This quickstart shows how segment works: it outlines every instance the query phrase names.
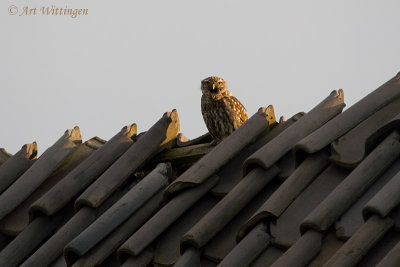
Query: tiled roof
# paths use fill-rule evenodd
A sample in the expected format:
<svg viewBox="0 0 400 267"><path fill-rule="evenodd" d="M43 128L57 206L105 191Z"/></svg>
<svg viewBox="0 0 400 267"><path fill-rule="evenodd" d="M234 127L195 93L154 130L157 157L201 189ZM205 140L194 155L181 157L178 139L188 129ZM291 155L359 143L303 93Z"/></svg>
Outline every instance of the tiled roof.
<svg viewBox="0 0 400 267"><path fill-rule="evenodd" d="M125 127L107 142L97 137L82 143L79 127L66 131L57 142L37 158L37 143L26 144L14 156L0 148L0 266L216 266L400 266L400 129L400 73L392 79L344 111L344 95L342 90L334 91L307 113L299 113L287 120L276 121L273 107L261 108L244 124L230 136L215 146L208 134L190 141L179 133L179 120L177 111L168 112L146 132L138 134L135 123Z"/></svg>

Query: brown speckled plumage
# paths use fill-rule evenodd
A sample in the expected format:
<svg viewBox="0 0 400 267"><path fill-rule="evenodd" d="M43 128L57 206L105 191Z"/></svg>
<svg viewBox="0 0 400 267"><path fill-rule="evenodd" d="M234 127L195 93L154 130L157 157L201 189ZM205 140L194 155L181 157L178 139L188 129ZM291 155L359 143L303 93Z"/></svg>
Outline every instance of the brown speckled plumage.
<svg viewBox="0 0 400 267"><path fill-rule="evenodd" d="M201 100L201 109L204 120L210 133L217 142L221 141L242 125L247 119L247 111L237 98L230 93L226 88L226 81L223 79L215 76L211 76L201 81L201 89L203 94Z"/></svg>

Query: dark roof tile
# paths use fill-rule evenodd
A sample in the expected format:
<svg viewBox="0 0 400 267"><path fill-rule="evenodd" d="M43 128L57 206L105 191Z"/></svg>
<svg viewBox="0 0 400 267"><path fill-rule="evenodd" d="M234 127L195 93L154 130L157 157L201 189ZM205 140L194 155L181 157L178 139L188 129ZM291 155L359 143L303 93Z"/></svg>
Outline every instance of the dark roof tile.
<svg viewBox="0 0 400 267"><path fill-rule="evenodd" d="M309 153L313 153L320 150L335 140L343 135L364 120L395 99L400 95L400 73L393 78L369 94L335 118L299 142L298 147Z"/></svg>
<svg viewBox="0 0 400 267"><path fill-rule="evenodd" d="M186 267L190 266L197 267L201 267L200 263L200 259L201 251L195 248L188 248L184 253L179 259L174 266L175 267Z"/></svg>
<svg viewBox="0 0 400 267"><path fill-rule="evenodd" d="M96 213L92 208L84 207L74 214L74 216L66 223L53 235L37 250L21 265L24 266L46 266L54 260L56 260L58 256L62 255L63 249L72 239L80 233L94 221L96 217ZM38 218L46 217L46 216L42 216ZM33 220L36 221L37 219Z"/></svg>
<svg viewBox="0 0 400 267"><path fill-rule="evenodd" d="M67 130L64 134L52 147L48 148L30 168L0 195L0 220L11 212L27 198L34 191L43 183L58 166L62 165L65 160L81 143L81 137L79 127L76 127L72 130Z"/></svg>
<svg viewBox="0 0 400 267"><path fill-rule="evenodd" d="M259 166L267 169L277 162L280 158L292 149L296 143L320 127L332 118L341 112L344 106L343 97L343 93L340 89L339 91L334 91L324 100L320 103L308 113L302 117L294 124L273 139L247 159L244 164L245 173L247 173L255 166Z"/></svg>
<svg viewBox="0 0 400 267"><path fill-rule="evenodd" d="M399 136L395 131L382 142L350 173L348 177L315 208L304 220L301 226L303 233L305 229L312 228L318 231L325 231L364 193L380 175L382 173L389 167L400 154L400 144L398 140Z"/></svg>
<svg viewBox="0 0 400 267"><path fill-rule="evenodd" d="M287 121L280 123L276 125L271 125L269 131L259 137L255 142L250 144L246 147L237 155L231 160L217 173L221 178L217 185L211 190L213 194L219 197L223 197L236 186L237 183L243 178L242 171L243 162L247 159L246 158L252 154L271 140L298 120L303 114L297 114ZM287 171L283 165L289 162L279 162L276 164L282 165L280 169L279 175L281 175L282 171Z"/></svg>
<svg viewBox="0 0 400 267"><path fill-rule="evenodd" d="M0 148L0 166L12 156L12 154L8 153L4 148Z"/></svg>
<svg viewBox="0 0 400 267"><path fill-rule="evenodd" d="M384 235L393 225L393 221L390 217L384 218L380 218L374 214L364 223L362 227L358 229L356 233L327 261L324 266L353 266L357 264L361 259Z"/></svg>
<svg viewBox="0 0 400 267"><path fill-rule="evenodd" d="M11 213L0 221L0 231L9 235L16 235L24 229L29 224L29 209L33 202L34 202L61 180L65 175L71 171L101 145L98 138L94 138L82 144L81 144L64 160L63 164L56 169L40 186Z"/></svg>
<svg viewBox="0 0 400 267"><path fill-rule="evenodd" d="M268 246L264 251L251 265L253 267L263 267L272 265L279 257L281 257L284 252L284 251L278 248L272 246Z"/></svg>
<svg viewBox="0 0 400 267"><path fill-rule="evenodd" d="M324 237L322 241L322 244L321 249L318 255L309 263L308 267L318 267L323 266L323 264L333 256L336 252L344 243L344 242L336 238L334 231L329 231Z"/></svg>
<svg viewBox="0 0 400 267"><path fill-rule="evenodd" d="M239 242L235 248L222 260L219 266L224 267L235 267L248 266L262 253L265 248L269 245L270 237L266 232L267 228L265 224L259 224Z"/></svg>
<svg viewBox="0 0 400 267"><path fill-rule="evenodd" d="M400 98L399 98L381 109L363 121L343 136L336 141L332 143L332 153L331 160L341 166L353 168L357 166L363 159L369 151L373 149L374 144L369 144L369 137L379 129L384 126L395 116L399 114L400 108Z"/></svg>
<svg viewBox="0 0 400 267"><path fill-rule="evenodd" d="M120 225L134 213L143 205L167 185L171 174L170 166L166 164L160 163L155 169L144 178L103 214L94 222L67 245L64 249L64 254L74 253L78 256L82 256L86 253Z"/></svg>
<svg viewBox="0 0 400 267"><path fill-rule="evenodd" d="M204 258L201 258L200 262L200 266L203 267L214 267L218 266L218 264L212 261L208 260L207 259L203 257Z"/></svg>
<svg viewBox="0 0 400 267"><path fill-rule="evenodd" d="M39 199L32 204L31 210L32 216L36 213L42 213L48 215L54 214L73 199L73 197L84 189L94 180L100 175L121 155L133 144L132 137L136 135L136 124L131 124L133 125L123 127L122 130L73 170L50 190Z"/></svg>
<svg viewBox="0 0 400 267"><path fill-rule="evenodd" d="M0 194L6 189L16 180L35 162L37 153L37 145L35 141L31 144L25 144L15 155L11 157L0 166Z"/></svg>
<svg viewBox="0 0 400 267"><path fill-rule="evenodd" d="M142 266L148 266L148 264L150 264L153 258L153 254L152 252L148 250L144 250L139 256L135 257L131 257L126 260L121 266L123 267Z"/></svg>
<svg viewBox="0 0 400 267"><path fill-rule="evenodd" d="M13 238L4 234L0 233L0 251L6 247L10 242L12 239Z"/></svg>
<svg viewBox="0 0 400 267"><path fill-rule="evenodd" d="M293 173L296 168L297 162L298 161L296 155L293 151L289 151L284 155L276 162L276 166L279 168L279 172L277 177L280 181L284 181Z"/></svg>
<svg viewBox="0 0 400 267"><path fill-rule="evenodd" d="M400 242L400 233L394 230L394 228L391 228L374 246L373 248L369 250L367 254L359 261L357 265L359 266L368 267L373 267L377 266L380 261ZM385 266L389 266L391 265L387 265Z"/></svg>
<svg viewBox="0 0 400 267"><path fill-rule="evenodd" d="M369 218L373 213L382 217L386 217L400 202L400 172L399 172L388 182L384 186L365 206L363 210L363 215L365 219Z"/></svg>
<svg viewBox="0 0 400 267"><path fill-rule="evenodd" d="M226 164L245 147L256 140L259 135L268 130L269 125L275 122L275 117L272 105L267 108L261 108L248 120L238 129L225 139L206 155L199 160L168 187L166 191L167 194L172 194L186 187L192 187L202 183L213 174Z"/></svg>
<svg viewBox="0 0 400 267"><path fill-rule="evenodd" d="M65 219L69 217L69 214L73 211L68 206L59 212L49 217L45 216L41 216L37 218L33 221L17 236L0 252L0 266L8 266L10 267L19 265L24 259L38 247L38 245L48 238L58 227L64 223Z"/></svg>
<svg viewBox="0 0 400 267"><path fill-rule="evenodd" d="M187 189L180 193L172 199L153 216L137 231L120 247L118 251L120 258L124 258L123 254L125 253L130 255L137 256L167 228L181 216L186 211L203 196L218 182L219 176L213 175L202 184L196 187Z"/></svg>
<svg viewBox="0 0 400 267"><path fill-rule="evenodd" d="M245 173L247 173L256 165L260 166L266 169L270 167L280 159L284 155L291 150L296 143L320 127L329 120L341 112L344 106L343 97L343 93L340 89L338 92L334 91L325 99L308 113L302 117L294 124L280 134L269 142L267 144L252 155L245 161L244 166Z"/></svg>
<svg viewBox="0 0 400 267"><path fill-rule="evenodd" d="M278 218L310 183L326 168L329 163L327 152L321 151L321 152L308 156L286 180L282 184L261 207L242 228L239 233L239 237L242 237L249 228L256 224L261 220L267 218Z"/></svg>
<svg viewBox="0 0 400 267"><path fill-rule="evenodd" d="M37 264L40 266L47 265L63 253L63 248L73 239L78 235L96 219L125 194L129 189L128 185L127 187L116 191L97 209L93 209L89 207L84 207L80 209L72 216L68 216L64 213L64 219L66 222L59 228L57 232L53 235L45 242L42 245L27 261L26 266ZM65 260L68 264L75 262L76 258L71 259L70 257L66 257ZM63 210L74 204L72 200ZM62 209L61 211L55 214L62 213ZM132 183L136 185L136 182ZM49 216L53 217L54 215Z"/></svg>
<svg viewBox="0 0 400 267"><path fill-rule="evenodd" d="M395 267L400 266L400 242L397 242L397 243L390 251L376 266L377 267Z"/></svg>
<svg viewBox="0 0 400 267"><path fill-rule="evenodd" d="M109 168L93 183L76 199L75 206L78 207L81 205L88 205L92 207L97 207L122 184L140 167L144 165L150 158L160 151L160 146L175 138L179 130L179 118L175 109L171 112L165 113L161 119L155 124L142 136Z"/></svg>
<svg viewBox="0 0 400 267"><path fill-rule="evenodd" d="M306 266L319 252L321 248L322 242L322 234L313 230L309 230L301 236L301 238L297 240L297 242L292 246L279 258L271 265L271 267L292 266Z"/></svg>
<svg viewBox="0 0 400 267"><path fill-rule="evenodd" d="M272 221L270 225L270 230L273 237L272 243L280 247L287 248L294 244L300 237L300 230L299 232L300 225L304 218L331 192L341 183L348 173L348 171L334 165L330 165L299 195L281 215L277 218L276 222Z"/></svg>
<svg viewBox="0 0 400 267"><path fill-rule="evenodd" d="M240 228L248 219L271 195L280 185L279 181L275 180L263 188L261 192L246 205L246 209L241 210L215 237L208 242L204 250L203 255L208 258L214 261L219 262L226 257L237 244L237 233Z"/></svg>
<svg viewBox="0 0 400 267"><path fill-rule="evenodd" d="M362 214L362 211L367 202L387 183L391 180L396 173L400 170L400 160L396 160L396 162L380 176L372 186L351 206L345 213L341 215L339 219L335 224L336 235L339 239L346 240L351 237L364 222Z"/></svg>
<svg viewBox="0 0 400 267"><path fill-rule="evenodd" d="M206 195L181 216L179 220L166 230L159 238L154 252L154 256L153 263L163 266L171 266L179 259L180 255L180 240L183 235L202 217L218 202L215 198L208 195Z"/></svg>
<svg viewBox="0 0 400 267"><path fill-rule="evenodd" d="M52 264L48 266L53 267L67 267L67 265L63 256L59 256L61 257L58 257L55 261L51 263Z"/></svg>
<svg viewBox="0 0 400 267"><path fill-rule="evenodd" d="M98 244L94 247L87 253L79 258L74 264L75 267L84 266L96 266L103 262L107 258L136 230L158 209L162 200L163 194L162 190L155 195L137 211L132 215L122 224L118 228L105 238Z"/></svg>
<svg viewBox="0 0 400 267"><path fill-rule="evenodd" d="M223 228L233 217L239 213L241 209L253 199L278 173L278 168L274 166L267 170L261 168L257 168L253 170L247 175L208 213L192 228L182 237L182 246L190 245L200 249Z"/></svg>

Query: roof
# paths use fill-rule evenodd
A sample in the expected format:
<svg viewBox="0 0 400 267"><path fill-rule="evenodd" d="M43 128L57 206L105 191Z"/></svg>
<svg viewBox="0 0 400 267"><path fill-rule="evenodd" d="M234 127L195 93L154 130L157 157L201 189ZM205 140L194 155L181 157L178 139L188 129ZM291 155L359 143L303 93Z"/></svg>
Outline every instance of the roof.
<svg viewBox="0 0 400 267"><path fill-rule="evenodd" d="M299 113L287 120L276 121L273 107L261 108L242 126L218 145L214 145L209 133L189 141L179 131L179 118L176 110L166 113L148 131L138 134L135 124L126 126L108 141L95 137L82 143L79 126L67 131L37 159L37 143L26 144L14 156L0 148L0 266L202 266L400 266L400 214L398 206L400 202L400 73L344 111L344 94L342 90L334 91L307 113Z"/></svg>

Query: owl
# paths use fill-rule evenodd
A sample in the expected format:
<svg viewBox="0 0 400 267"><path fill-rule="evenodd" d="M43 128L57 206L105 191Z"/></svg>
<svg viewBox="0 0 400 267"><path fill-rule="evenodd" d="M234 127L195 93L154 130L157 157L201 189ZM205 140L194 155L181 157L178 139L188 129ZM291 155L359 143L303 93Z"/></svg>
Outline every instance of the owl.
<svg viewBox="0 0 400 267"><path fill-rule="evenodd" d="M228 91L226 87L226 81L223 79L215 76L211 76L201 81L201 89L202 93L201 104L201 111L206 125L210 133L216 142L220 142L243 124L247 119L247 112L246 110L239 100Z"/></svg>

